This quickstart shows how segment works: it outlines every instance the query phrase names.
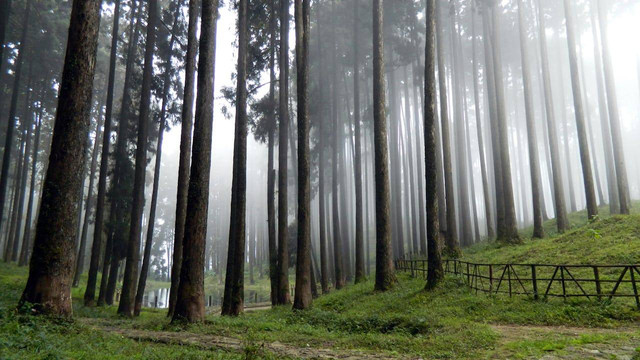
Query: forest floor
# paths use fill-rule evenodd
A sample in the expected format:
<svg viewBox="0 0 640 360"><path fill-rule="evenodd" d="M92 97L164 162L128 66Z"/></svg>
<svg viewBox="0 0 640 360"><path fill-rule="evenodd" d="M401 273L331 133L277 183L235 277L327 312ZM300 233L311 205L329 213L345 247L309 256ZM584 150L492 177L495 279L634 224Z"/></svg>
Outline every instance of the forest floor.
<svg viewBox="0 0 640 360"><path fill-rule="evenodd" d="M379 359L395 358L514 359L640 359L640 313L631 301L534 300L524 297L475 295L460 278L450 277L433 292L423 292L424 281L399 272L395 290L384 293L374 292L372 280L319 297L310 311L296 312L285 306L249 311L236 318L226 318L210 312L205 323L198 325L171 325L161 309L144 309L140 317L133 319L118 318L115 307L84 308L81 301L83 288L74 289L74 321L28 316L14 310L26 280L27 269L0 263L0 359L28 358L41 359L168 359L263 359L304 358ZM576 220L574 229L561 236L554 234L549 224L549 239L526 240L520 245L480 244L465 250L465 259L475 261L577 263L593 262L610 263L640 263L640 214L627 217L606 217L592 224L584 224Z"/></svg>

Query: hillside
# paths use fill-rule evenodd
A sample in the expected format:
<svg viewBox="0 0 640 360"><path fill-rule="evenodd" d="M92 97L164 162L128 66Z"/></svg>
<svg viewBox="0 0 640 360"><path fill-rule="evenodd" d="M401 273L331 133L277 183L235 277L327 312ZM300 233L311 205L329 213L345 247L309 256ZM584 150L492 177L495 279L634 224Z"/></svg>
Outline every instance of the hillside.
<svg viewBox="0 0 640 360"><path fill-rule="evenodd" d="M523 244L515 246L483 243L466 249L464 253L464 259L476 262L504 262L566 264L640 264L640 214L634 214L629 216L614 216L576 227L562 235L556 235L541 239L526 239ZM552 226L552 221L547 224Z"/></svg>
<svg viewBox="0 0 640 360"><path fill-rule="evenodd" d="M180 327L168 324L164 311L145 309L141 317L133 320L116 317L115 308L88 309L81 306L81 288L74 291L74 322L68 323L24 316L13 310L26 280L26 269L2 263L0 272L0 358L171 358L311 358L318 356L333 358L537 358L548 355L564 358L584 358L599 354L607 358L640 356L640 331L638 325L640 315L631 302L620 301L606 302L545 300L536 301L523 297L477 295L468 289L462 280L449 276L442 286L432 292L423 291L424 281L399 272L399 282L394 291L376 294L370 281L322 296L315 301L313 309L303 312L292 312L289 306L249 312L237 318L223 318L212 312L204 325ZM479 244L465 251L464 259L481 262L600 263L638 263L640 250L640 214L627 217L605 218L591 224L578 225L566 234L541 240L525 240L523 245Z"/></svg>

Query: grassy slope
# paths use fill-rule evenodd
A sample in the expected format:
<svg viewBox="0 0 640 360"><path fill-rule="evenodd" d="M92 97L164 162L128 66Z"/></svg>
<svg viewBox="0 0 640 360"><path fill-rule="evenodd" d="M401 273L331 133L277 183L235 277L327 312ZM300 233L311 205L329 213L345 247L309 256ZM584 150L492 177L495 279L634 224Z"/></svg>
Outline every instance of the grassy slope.
<svg viewBox="0 0 640 360"><path fill-rule="evenodd" d="M312 310L294 313L287 306L265 311L251 312L234 319L210 315L204 325L181 327L169 325L163 311L147 310L136 321L116 318L115 308L88 309L81 306L82 288L73 292L76 319L99 318L112 326L149 330L182 331L240 338L246 343L247 349L259 348L259 343L277 341L303 347L317 347L341 349L357 349L394 355L446 358L511 357L541 356L551 351L560 356L567 347L594 343L601 344L640 343L640 330L628 328L637 324L640 314L625 302L601 303L590 302L536 301L525 298L493 297L473 294L457 279L449 278L435 292L423 292L424 281L399 273L399 283L395 290L385 293L374 293L371 281L331 293L316 300ZM0 358L199 358L243 358L245 354L203 350L196 347L136 342L119 336L91 330L83 320L70 323L18 315L13 310L26 280L26 270L0 263ZM616 217L579 227L562 236L532 241L517 246L477 245L466 251L465 258L477 261L567 262L637 263L640 246L640 214L629 217ZM551 330L509 340L493 324L525 326L565 326L621 328L615 331L568 336ZM580 214L571 216L578 225ZM259 352L261 357L272 357L269 353Z"/></svg>
<svg viewBox="0 0 640 360"><path fill-rule="evenodd" d="M527 229L523 231L524 244L515 246L500 245L495 243L482 243L471 247L465 250L465 260L480 262L504 263L509 262L563 264L640 264L640 207L636 206L632 215L608 217L608 208L600 208L601 219L587 225L585 212L580 212L569 215L573 228L562 235L557 234L555 220L545 222L545 231L549 236L544 239L530 239L531 229Z"/></svg>

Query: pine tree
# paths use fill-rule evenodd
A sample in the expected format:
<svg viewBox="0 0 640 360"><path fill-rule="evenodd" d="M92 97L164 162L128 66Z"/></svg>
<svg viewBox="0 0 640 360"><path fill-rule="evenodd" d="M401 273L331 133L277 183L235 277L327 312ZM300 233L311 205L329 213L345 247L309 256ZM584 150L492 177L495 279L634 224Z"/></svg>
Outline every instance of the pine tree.
<svg viewBox="0 0 640 360"><path fill-rule="evenodd" d="M384 54L383 21L383 0L373 0L373 51L374 123L375 174L376 194L376 270L375 291L389 291L396 283L396 279L392 256L391 239L390 205L389 167L385 103Z"/></svg>
<svg viewBox="0 0 640 360"><path fill-rule="evenodd" d="M427 0L425 13L426 23L425 67L424 122L425 156L426 202L427 224L427 247L428 259L427 280L426 289L433 289L444 277L440 251L440 236L438 212L437 182L436 141L437 106L436 80L435 76L436 46L436 0Z"/></svg>
<svg viewBox="0 0 640 360"><path fill-rule="evenodd" d="M198 88L195 111L193 143L185 226L183 245L183 256L175 308L172 317L172 321L203 322L205 313L204 304L204 266L211 161L211 150L214 86L215 41L218 11L218 0L203 0L200 37L198 72Z"/></svg>
<svg viewBox="0 0 640 360"><path fill-rule="evenodd" d="M147 149L151 94L151 85L153 70L153 59L155 47L156 31L156 24L158 16L157 0L149 0L148 5L147 38L146 36L142 85L135 160L135 168L131 212L127 250L126 262L121 295L118 309L118 313L129 317L134 315L136 284L137 283L140 252L140 236L142 225L142 215L144 208L144 192L147 158L146 153Z"/></svg>
<svg viewBox="0 0 640 360"><path fill-rule="evenodd" d="M238 31L239 35L238 42L237 86L236 95L236 112L233 159L233 172L228 252L224 296L222 308L222 315L238 316L244 309L244 273L246 226L246 197L247 187L246 183L247 161L247 82L247 57L248 37L247 0L238 0Z"/></svg>
<svg viewBox="0 0 640 360"><path fill-rule="evenodd" d="M76 217L78 188L81 181L80 174L86 155L86 140L89 128L89 117L100 18L100 1L89 1L73 0L67 48L59 93L48 168L43 187L42 196L27 284L20 300L19 307L30 302L35 312L64 316L71 316L71 283L75 258L74 244L77 228Z"/></svg>

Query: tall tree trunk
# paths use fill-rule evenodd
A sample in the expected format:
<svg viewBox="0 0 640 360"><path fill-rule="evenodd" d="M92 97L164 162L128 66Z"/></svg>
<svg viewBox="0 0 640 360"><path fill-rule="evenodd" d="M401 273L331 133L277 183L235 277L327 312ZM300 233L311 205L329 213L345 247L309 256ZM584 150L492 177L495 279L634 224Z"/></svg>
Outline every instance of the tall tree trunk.
<svg viewBox="0 0 640 360"><path fill-rule="evenodd" d="M613 149L613 155L615 163L615 171L616 175L621 214L630 214L630 201L629 190L623 145L617 100L616 86L613 71L613 67L609 47L609 39L607 19L607 3L600 0L594 0L598 8L598 17L600 28L600 41L602 48L602 58L604 73L604 80L606 92L609 117Z"/></svg>
<svg viewBox="0 0 640 360"><path fill-rule="evenodd" d="M370 274L371 257L370 254L370 229L371 225L370 196L371 191L370 180L370 162L367 155L367 152L371 152L369 142L369 134L365 127L364 136L364 147L365 151L364 156L364 178L365 202L364 206L365 212L365 220L364 224L365 232L365 261L366 277ZM368 105L367 108L371 108Z"/></svg>
<svg viewBox="0 0 640 360"><path fill-rule="evenodd" d="M196 101L192 156L185 222L183 246L183 256L175 308L172 317L172 321L203 322L205 313L204 302L204 264L206 241L211 158L212 120L213 118L215 43L218 11L218 0L202 0L202 12L200 38L198 72L198 89Z"/></svg>
<svg viewBox="0 0 640 360"><path fill-rule="evenodd" d="M392 238L392 243L394 247L394 258L404 258L404 237L402 197L402 172L400 142L400 137L399 133L400 129L401 116L398 105L398 94L396 86L397 85L395 69L392 66L389 70L389 139L390 166L391 176L390 182L391 190L391 205L393 209Z"/></svg>
<svg viewBox="0 0 640 360"><path fill-rule="evenodd" d="M593 174L585 124L583 100L580 82L580 77L577 59L576 40L574 33L575 29L573 9L569 0L564 0L567 35L568 42L574 106L582 166L585 191L587 205L588 219L594 219L598 214L598 209L593 180Z"/></svg>
<svg viewBox="0 0 640 360"><path fill-rule="evenodd" d="M319 205L319 236L320 246L321 280L322 293L325 294L329 292L329 266L327 236L326 231L328 222L326 216L326 193L325 189L326 175L325 177L326 161L325 157L326 151L326 145L325 141L326 135L325 126L326 116L320 116L318 130L319 144L318 173L319 181L318 199ZM320 89L325 89L324 75L325 71L324 70L319 78ZM325 93L321 92L322 99L321 102L327 104ZM323 63L321 62L322 69L325 70ZM320 3L317 11L320 12ZM317 21L320 25L320 20ZM319 27L317 32L320 32Z"/></svg>
<svg viewBox="0 0 640 360"><path fill-rule="evenodd" d="M590 4L590 18L591 22L595 65L595 74L598 93L598 110L600 118L601 131L601 135L604 151L605 168L608 190L609 208L611 214L619 213L620 209L617 179L615 177L615 166L612 141L611 132L609 125L609 116L603 76L603 68L600 42L600 38L598 30L598 1L592 0Z"/></svg>
<svg viewBox="0 0 640 360"><path fill-rule="evenodd" d="M308 105L309 105L308 92L309 66L308 58L309 50L310 10L310 0L295 0L296 63L297 77L298 146L298 208L296 281L293 308L299 310L308 309L312 303L311 280L311 213L310 204L311 200L309 131L310 127Z"/></svg>
<svg viewBox="0 0 640 360"><path fill-rule="evenodd" d="M280 0L280 44L279 67L280 72L279 83L279 135L278 176L278 288L278 304L286 304L290 303L288 276L288 259L289 255L288 250L288 183L287 142L289 127L289 115L287 103L288 95L288 67L289 61L288 56L289 18L289 0Z"/></svg>
<svg viewBox="0 0 640 360"><path fill-rule="evenodd" d="M339 171L339 134L342 132L339 131L337 83L338 84L336 75L337 71L337 56L335 27L335 20L331 30L331 75L331 79L332 114L331 114L333 126L332 161L332 210L334 270L334 288L341 289L345 284L345 276L343 266L343 255L349 254L343 254L341 249L342 245L340 226L339 197L338 191ZM332 0L332 18L335 18L335 0Z"/></svg>
<svg viewBox="0 0 640 360"><path fill-rule="evenodd" d="M419 57L418 55L416 61L412 66L413 88L412 87L413 97L413 125L415 140L417 170L418 204L417 203L419 237L420 255L427 256L427 243L426 224L427 218L425 200L425 194L423 176L425 176L423 159L424 159L424 133L420 133L421 128L420 123L421 119L420 112L424 110L423 102L418 101L418 95L425 85L420 86L420 81L423 77L418 74L418 67ZM418 47L417 42L415 42L416 49Z"/></svg>
<svg viewBox="0 0 640 360"><path fill-rule="evenodd" d="M100 2L74 0L72 7L67 48L59 93L48 168L44 184L27 284L18 305L30 303L36 312L61 316L71 316L71 284L74 261L74 241L77 229L76 219L77 191L81 181L81 168L85 162L92 88L93 83L100 17Z"/></svg>
<svg viewBox="0 0 640 360"><path fill-rule="evenodd" d="M11 11L11 6L12 0L1 0L0 3L0 71L4 62L4 49L6 33L7 24L8 24Z"/></svg>
<svg viewBox="0 0 640 360"><path fill-rule="evenodd" d="M505 230L502 236L499 240L509 243L517 243L521 241L518 234L514 200L509 150L507 118L505 103L501 53L500 33L498 4L494 4L490 10L492 11L493 34L493 54L495 85L497 110L498 130L502 172L502 181L505 216Z"/></svg>
<svg viewBox="0 0 640 360"><path fill-rule="evenodd" d="M43 106L40 105L37 117L36 123L34 144L34 148L32 156L31 170L30 191L26 215L23 242L23 247L20 259L19 266L26 266L29 259L32 246L31 238L32 224L32 216L33 212L34 198L36 195L36 183L38 156L42 119ZM41 99L44 91L44 87L43 86L40 96Z"/></svg>
<svg viewBox="0 0 640 360"><path fill-rule="evenodd" d="M417 169L414 158L414 136L418 129L412 129L411 102L411 93L409 89L409 77L407 71L408 66L403 67L404 75L405 113L406 146L408 155L407 160L410 164L407 170L407 175L409 178L409 190L406 194L410 197L409 204L411 211L411 224L413 253L417 255L420 251L419 225L420 225L417 205L416 202L417 199L415 179L415 173ZM357 161L359 164L359 158Z"/></svg>
<svg viewBox="0 0 640 360"><path fill-rule="evenodd" d="M100 110L98 124L97 122L96 134L93 147L90 169L90 177L89 186L85 208L85 213L80 240L80 243L73 282L73 287L77 287L79 284L80 276L82 275L84 268L85 257L88 232L90 215L93 207L93 191L95 175L97 164L98 153L100 150L100 142L102 134L102 127L103 123L102 110ZM102 104L100 104L100 109L102 109Z"/></svg>
<svg viewBox="0 0 640 360"><path fill-rule="evenodd" d="M29 19L31 8L31 0L27 0L25 7L25 12L22 21L23 26L20 38L20 43L18 51L18 55L15 61L14 76L8 121L8 125L5 137L5 141L2 165L0 172L0 227L2 224L4 213L9 176L9 168L12 162L11 158L13 146L14 131L16 124L17 101L19 96L20 82L22 67L27 50L27 39ZM0 48L4 50L4 28L7 23L0 23L0 29L2 29L2 43L0 43ZM3 4L2 8L10 9L10 4ZM1 19L6 16L8 22L8 10L6 15L1 15ZM3 62L0 55L0 64Z"/></svg>
<svg viewBox="0 0 640 360"><path fill-rule="evenodd" d="M163 136L165 129L165 119L164 112L166 97L166 90L165 92L160 118L160 123L156 151L156 156L154 170L154 175L149 217L144 250L144 254L142 266L140 272L134 303L134 315L139 316L145 291L146 282L148 275L151 253L151 249L153 244L154 230L156 214L158 192L162 150ZM169 74L169 70L165 70L165 74ZM167 81L168 76L165 76L165 81ZM168 90L166 84L164 89Z"/></svg>
<svg viewBox="0 0 640 360"><path fill-rule="evenodd" d="M469 199L470 197L468 183L467 162L468 161L465 149L465 120L464 99L466 96L466 90L464 78L464 71L461 59L463 55L459 46L460 36L456 23L458 23L458 10L453 2L452 7L451 30L450 34L452 42L452 79L454 111L455 132L454 136L457 147L455 152L457 169L456 173L459 196L461 228L462 232L460 241L463 246L472 245L473 233L470 221L472 215L469 205Z"/></svg>
<svg viewBox="0 0 640 360"><path fill-rule="evenodd" d="M461 254L457 234L456 215L452 168L451 149L451 139L449 129L449 122L446 77L444 51L445 42L444 35L444 25L442 17L441 1L437 1L435 10L436 14L436 36L440 102L440 112L441 128L444 174L445 178L446 208L446 235L445 244L447 252L450 256L456 257Z"/></svg>
<svg viewBox="0 0 640 360"><path fill-rule="evenodd" d="M275 211L275 180L276 174L274 156L276 121L275 109L276 105L275 100L275 87L276 81L275 68L276 36L276 0L270 0L270 11L269 28L270 38L269 61L270 76L269 95L269 112L268 119L269 123L268 144L268 187L267 191L268 233L269 272L270 282L270 293L272 305L277 305L278 285L278 263L277 238L276 231L277 223ZM321 171L319 176L323 176ZM320 185L322 188L322 178Z"/></svg>
<svg viewBox="0 0 640 360"><path fill-rule="evenodd" d="M384 51L383 22L383 0L373 0L373 53L374 119L374 131L376 202L376 270L375 291L389 291L397 282L393 263L391 246L390 209L389 163L388 154L386 114L385 107Z"/></svg>
<svg viewBox="0 0 640 360"><path fill-rule="evenodd" d="M15 235L15 231L17 219L17 207L19 199L20 190L19 186L22 174L22 168L24 153L25 142L22 141L18 151L18 156L14 171L14 177L12 189L13 188L11 204L9 208L8 221L7 226L8 230L5 236L6 238L6 244L4 252L4 259L8 262L13 261L13 254ZM19 132L22 133L24 139L25 127L23 123Z"/></svg>
<svg viewBox="0 0 640 360"><path fill-rule="evenodd" d="M586 131L589 137L590 151L593 151L592 164L594 172L595 185L597 192L598 199L597 203L599 207L605 203L603 190L601 182L600 171L597 159L597 153L595 149L595 138L592 129L592 113L591 108L589 105L589 97L586 88L586 83L584 59L584 54L581 47L578 43L577 48L577 54L580 61L579 66L579 74L581 81L581 91L587 104L585 108L585 123Z"/></svg>
<svg viewBox="0 0 640 360"><path fill-rule="evenodd" d="M24 124L23 141L24 152L22 156L22 164L20 168L18 187L16 189L18 196L16 199L18 200L14 210L16 218L15 221L15 228L13 234L13 245L11 257L12 261L19 261L19 247L21 236L21 229L22 217L24 209L24 205L26 194L26 186L27 182L29 153L31 149L31 143L30 139L32 135L31 127L32 129L33 114L29 108L31 93L31 82L32 66L30 63L28 73L28 81L22 121Z"/></svg>
<svg viewBox="0 0 640 360"><path fill-rule="evenodd" d="M359 30L359 0L354 0L354 39L353 43L354 49L354 112L355 138L354 170L355 190L355 210L356 214L355 241L355 284L364 281L365 277L364 251L363 236L363 208L362 167L362 155L360 113L360 81Z"/></svg>
<svg viewBox="0 0 640 360"><path fill-rule="evenodd" d="M146 37L139 117L137 133L137 141L135 159L135 169L129 232L125 270L120 301L118 309L119 314L130 317L134 315L136 285L138 277L138 270L140 258L140 237L142 225L142 217L144 209L144 201L145 179L147 159L146 153L147 149L149 119L151 96L151 84L153 72L153 61L156 33L156 27L158 7L157 0L149 0L148 5L147 38Z"/></svg>
<svg viewBox="0 0 640 360"><path fill-rule="evenodd" d="M532 191L533 213L534 225L533 238L544 238L544 233L542 214L542 201L539 160L537 136L536 131L531 80L531 76L529 64L529 52L527 46L527 36L524 21L523 4L522 0L518 0L518 18L520 41L520 49L522 65L522 70L525 104L526 122L531 181Z"/></svg>
<svg viewBox="0 0 640 360"><path fill-rule="evenodd" d="M502 168L499 142L497 113L496 88L494 72L493 49L491 34L491 14L487 7L483 12L483 38L486 74L486 81L490 129L491 149L493 164L493 180L496 209L496 235L498 238L502 237L505 231L505 221L504 198L502 194L503 189L502 182Z"/></svg>
<svg viewBox="0 0 640 360"><path fill-rule="evenodd" d="M183 101L181 116L181 127L180 152L178 173L177 194L174 239L174 247L172 255L171 278L171 286L169 296L169 305L168 316L173 316L177 299L183 256L183 250L189 182L193 121L193 108L195 77L196 59L198 45L196 36L199 4L198 0L189 0L188 13L188 36L185 70L185 77Z"/></svg>
<svg viewBox="0 0 640 360"><path fill-rule="evenodd" d="M479 152L483 190L483 198L484 202L487 231L487 236L491 239L495 237L495 231L493 227L493 223L491 211L491 197L489 189L485 156L484 139L482 125L482 119L480 107L480 100L478 75L479 71L476 44L476 15L475 11L472 11L472 22L473 34L472 43L473 79L474 93L475 113Z"/></svg>
<svg viewBox="0 0 640 360"><path fill-rule="evenodd" d="M238 316L244 309L244 278L246 219L246 179L247 145L247 90L246 86L247 76L247 48L248 44L247 5L247 0L238 0L238 14L239 18L238 27L239 38L238 43L238 49L236 107L235 132L234 140L233 169L229 238L228 254L222 315Z"/></svg>
<svg viewBox="0 0 640 360"><path fill-rule="evenodd" d="M170 74L173 49L182 1L180 1L175 8L173 16L173 23L171 28L168 52L164 60L165 64L160 115L160 123L159 127L154 170L154 175L149 219L145 245L143 262L137 288L134 306L134 315L138 316L141 310L150 260L154 231L158 193L160 171L163 139L166 123L166 115L167 99L170 88L171 81Z"/></svg>
<svg viewBox="0 0 640 360"><path fill-rule="evenodd" d="M474 228L474 238L472 239L475 243L480 242L480 231L479 227L477 203L476 195L475 182L473 172L473 164L471 144L471 133L468 114L465 114L467 121L465 121L465 130L466 134L465 139L466 146L465 147L467 153L469 157L467 164L467 172L469 175L468 179L470 186L470 198L472 209L472 217ZM468 109L468 105L466 103L466 97L465 99L465 109Z"/></svg>
<svg viewBox="0 0 640 360"><path fill-rule="evenodd" d="M545 14L540 0L538 1L538 16L539 22L538 26L541 56L542 74L544 90L547 127L550 148L553 177L553 189L555 196L555 206L556 220L558 232L562 233L568 229L569 225L567 217L562 171L562 168L559 157L559 149L555 114L549 66L548 54L546 37Z"/></svg>
<svg viewBox="0 0 640 360"><path fill-rule="evenodd" d="M561 95L559 98L561 113L561 128L564 135L564 156L567 172L567 181L569 196L569 211L572 213L578 211L574 184L573 163L571 158L570 131L568 124L567 124L565 99L564 74L562 66L559 66L560 78L563 81L559 82L558 90ZM558 56L558 64L560 60Z"/></svg>
<svg viewBox="0 0 640 360"><path fill-rule="evenodd" d="M116 65L117 45L119 34L119 26L120 0L114 1L114 9L109 67L106 104L104 124L104 132L102 140L102 153L100 163L100 172L98 182L98 190L96 200L95 221L90 263L87 284L84 296L84 302L85 306L90 306L94 304L95 298L95 291L101 251L104 228L106 189L106 182L109 169L109 154L111 139L111 133L113 106L113 102ZM136 6L135 0L132 5L132 20L134 15ZM102 278L106 278L106 272L103 272ZM108 264L108 260L105 256L105 264Z"/></svg>
<svg viewBox="0 0 640 360"><path fill-rule="evenodd" d="M440 248L440 238L438 211L437 182L437 174L438 170L436 158L437 154L436 148L437 144L436 126L437 122L437 100L435 70L436 52L436 0L427 0L425 13L426 21L425 70L424 119L425 163L427 230L427 240L428 264L426 289L434 289L444 278L444 272L441 259Z"/></svg>
<svg viewBox="0 0 640 360"><path fill-rule="evenodd" d="M114 176L111 182L111 191L122 193L127 191L124 184L121 180L124 164L128 160L127 151L127 139L129 135L129 127L128 120L131 116L131 109L132 105L131 92L136 51L139 38L142 13L142 6L138 5L132 12L132 15L127 52L127 58L125 66L125 74L122 101L120 111L115 152ZM104 261L98 301L98 306L113 304L118 271L122 255L123 232L118 233L116 228L112 226L108 234ZM112 198L110 206L110 222L117 224L123 221L122 201L116 198ZM135 24L132 23L135 16ZM108 273L108 277L103 276Z"/></svg>

